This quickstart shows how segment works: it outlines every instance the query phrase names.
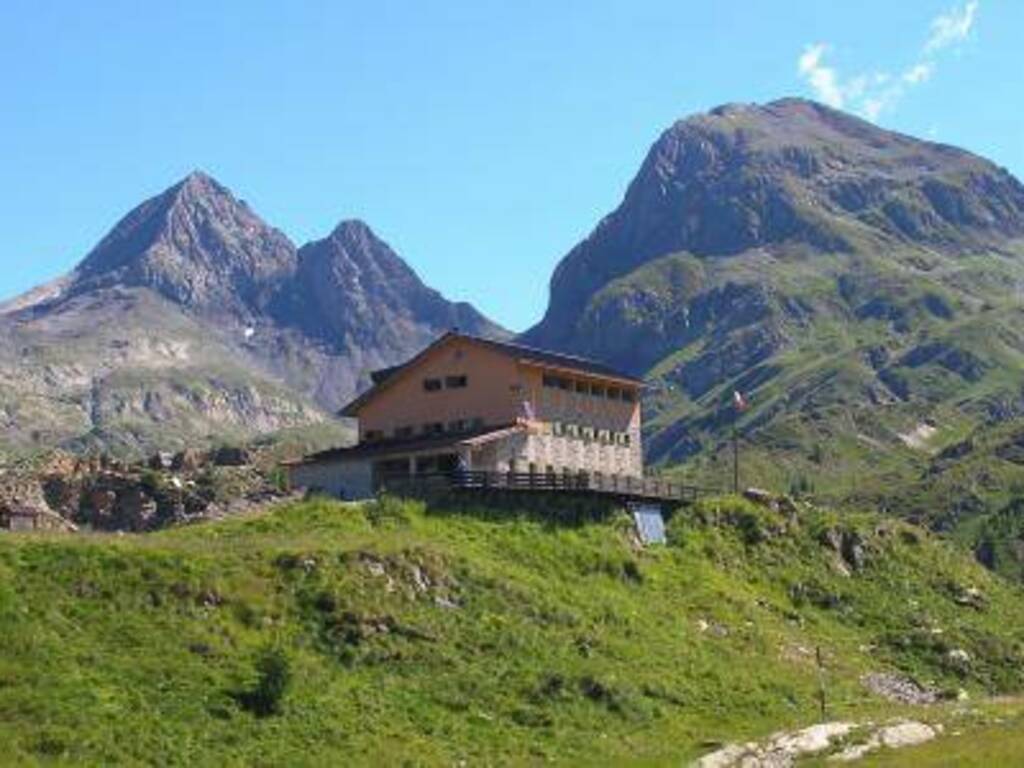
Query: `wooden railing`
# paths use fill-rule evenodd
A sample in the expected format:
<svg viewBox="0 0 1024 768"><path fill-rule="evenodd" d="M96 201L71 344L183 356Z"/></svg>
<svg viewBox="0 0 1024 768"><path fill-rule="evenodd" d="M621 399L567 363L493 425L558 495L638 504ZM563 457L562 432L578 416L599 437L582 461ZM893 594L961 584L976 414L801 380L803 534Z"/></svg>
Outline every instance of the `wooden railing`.
<svg viewBox="0 0 1024 768"><path fill-rule="evenodd" d="M389 475L379 478L380 489L397 491L423 489L538 491L613 495L625 498L693 502L701 492L698 487L652 478L625 477L583 474L494 472L473 470L411 475Z"/></svg>

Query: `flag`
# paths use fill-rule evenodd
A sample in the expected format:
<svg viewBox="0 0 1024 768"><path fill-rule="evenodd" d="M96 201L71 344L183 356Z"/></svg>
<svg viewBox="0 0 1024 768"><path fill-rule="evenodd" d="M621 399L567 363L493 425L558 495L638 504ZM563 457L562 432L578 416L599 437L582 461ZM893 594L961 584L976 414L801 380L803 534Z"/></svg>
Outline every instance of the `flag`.
<svg viewBox="0 0 1024 768"><path fill-rule="evenodd" d="M739 391L734 391L733 402L734 406L738 412L745 412L749 407L749 403Z"/></svg>

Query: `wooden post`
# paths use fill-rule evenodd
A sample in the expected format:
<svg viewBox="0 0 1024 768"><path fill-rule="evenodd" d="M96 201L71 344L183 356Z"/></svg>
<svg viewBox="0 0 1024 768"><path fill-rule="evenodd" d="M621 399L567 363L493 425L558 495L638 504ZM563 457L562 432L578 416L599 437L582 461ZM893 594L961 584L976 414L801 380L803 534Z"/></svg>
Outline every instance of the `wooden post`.
<svg viewBox="0 0 1024 768"><path fill-rule="evenodd" d="M819 685L818 694L820 717L822 722L827 721L827 707L826 690L825 671L822 654L820 646L816 646L815 652L819 678Z"/></svg>

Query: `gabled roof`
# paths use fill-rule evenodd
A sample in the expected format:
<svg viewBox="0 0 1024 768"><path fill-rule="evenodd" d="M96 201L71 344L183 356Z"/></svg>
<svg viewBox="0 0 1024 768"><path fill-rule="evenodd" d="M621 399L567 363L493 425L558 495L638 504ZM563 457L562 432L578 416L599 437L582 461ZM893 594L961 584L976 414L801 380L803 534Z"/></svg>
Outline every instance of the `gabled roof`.
<svg viewBox="0 0 1024 768"><path fill-rule="evenodd" d="M379 392L395 381L402 372L413 367L431 351L441 345L457 339L485 346L524 362L602 378L614 379L626 383L642 386L643 380L595 360L541 349L506 341L500 341L453 330L447 332L405 363L371 372L372 386L349 403L338 414L342 416L354 417L362 406Z"/></svg>
<svg viewBox="0 0 1024 768"><path fill-rule="evenodd" d="M497 340L465 334L455 334L461 337L486 345L519 359L553 367L561 368L601 377L611 378L642 385L642 380L599 361L588 358L541 349L511 342Z"/></svg>

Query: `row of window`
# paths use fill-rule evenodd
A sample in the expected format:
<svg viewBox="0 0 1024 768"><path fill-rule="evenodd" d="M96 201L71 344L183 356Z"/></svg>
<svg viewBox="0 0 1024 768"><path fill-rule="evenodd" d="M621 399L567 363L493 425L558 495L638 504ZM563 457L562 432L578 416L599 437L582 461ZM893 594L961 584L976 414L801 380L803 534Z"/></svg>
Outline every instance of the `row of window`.
<svg viewBox="0 0 1024 768"><path fill-rule="evenodd" d="M612 444L624 446L629 446L631 442L631 437L629 433L616 431L571 423L551 422L550 429L552 435L580 439L587 443L595 441L605 444Z"/></svg>
<svg viewBox="0 0 1024 768"><path fill-rule="evenodd" d="M427 437L448 434L458 434L481 429L484 425L484 418L477 417L470 419L459 419L446 422L429 422L416 427L408 425L398 427L394 429L393 435L395 439L409 439L419 436ZM385 430L373 429L366 431L363 438L365 442L376 442L386 438Z"/></svg>
<svg viewBox="0 0 1024 768"><path fill-rule="evenodd" d="M458 375L450 375L443 378L425 378L423 381L423 389L428 392L434 392L439 391L443 388L452 389L464 388L468 386L468 377L463 373Z"/></svg>
<svg viewBox="0 0 1024 768"><path fill-rule="evenodd" d="M612 386L607 386L558 376L551 374L544 374L542 380L543 386L595 397L602 397L613 400L621 400L627 402L634 402L635 394L633 390Z"/></svg>
<svg viewBox="0 0 1024 768"><path fill-rule="evenodd" d="M627 432L621 432L572 423L556 422L549 423L548 429L553 436L566 437L573 439L579 439L585 442L598 442L602 444L628 447L631 443L631 435ZM417 436L429 437L450 434L455 435L482 429L485 422L481 417L469 419L459 419L446 422L431 422L420 425L418 429L408 425L395 428L392 435L396 439L411 439ZM385 430L372 429L366 431L363 438L365 442L376 442L386 438Z"/></svg>

